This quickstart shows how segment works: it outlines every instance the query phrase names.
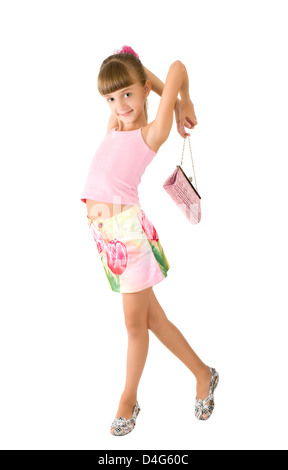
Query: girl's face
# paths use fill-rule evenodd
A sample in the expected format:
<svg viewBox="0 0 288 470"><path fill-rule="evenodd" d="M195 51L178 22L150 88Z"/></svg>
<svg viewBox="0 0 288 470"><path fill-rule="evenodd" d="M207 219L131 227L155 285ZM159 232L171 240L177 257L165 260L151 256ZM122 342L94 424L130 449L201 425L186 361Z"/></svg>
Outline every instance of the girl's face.
<svg viewBox="0 0 288 470"><path fill-rule="evenodd" d="M142 112L144 117L144 103L151 90L151 83L148 79L144 87L138 82L126 88L124 88L108 95L104 95L105 100L107 101L111 112L119 121L119 119L125 123L131 123L137 120L141 116Z"/></svg>

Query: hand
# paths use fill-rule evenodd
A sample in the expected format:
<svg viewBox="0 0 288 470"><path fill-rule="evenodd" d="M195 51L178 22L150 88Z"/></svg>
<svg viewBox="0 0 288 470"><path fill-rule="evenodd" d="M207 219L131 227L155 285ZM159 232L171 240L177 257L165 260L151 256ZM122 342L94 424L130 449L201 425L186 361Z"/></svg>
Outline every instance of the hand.
<svg viewBox="0 0 288 470"><path fill-rule="evenodd" d="M198 123L197 119L195 115L194 106L190 99L185 101L177 99L174 109L177 128L178 133L184 138L186 138L186 136L190 136L190 134L186 133L184 127L189 127L187 128L193 129Z"/></svg>

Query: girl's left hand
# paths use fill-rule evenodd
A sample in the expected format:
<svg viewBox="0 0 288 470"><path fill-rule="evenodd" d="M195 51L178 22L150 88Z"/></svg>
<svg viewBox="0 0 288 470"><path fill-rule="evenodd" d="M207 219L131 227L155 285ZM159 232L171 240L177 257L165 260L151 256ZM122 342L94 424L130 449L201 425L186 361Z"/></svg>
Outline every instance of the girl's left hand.
<svg viewBox="0 0 288 470"><path fill-rule="evenodd" d="M177 130L180 135L184 138L186 138L186 136L190 136L190 134L186 132L184 127L189 127L187 128L193 129L198 123L197 119L195 115L194 106L190 99L188 103L182 101L177 98L177 100L174 108L176 124L177 124ZM186 114L183 118L182 114ZM180 123L182 119L183 124Z"/></svg>

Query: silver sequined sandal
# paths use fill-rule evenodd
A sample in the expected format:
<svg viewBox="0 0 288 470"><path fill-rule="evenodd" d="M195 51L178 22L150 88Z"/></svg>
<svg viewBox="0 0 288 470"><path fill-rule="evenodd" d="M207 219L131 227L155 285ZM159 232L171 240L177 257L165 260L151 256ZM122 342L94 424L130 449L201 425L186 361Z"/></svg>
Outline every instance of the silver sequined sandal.
<svg viewBox="0 0 288 470"><path fill-rule="evenodd" d="M211 375L211 379L208 396L203 400L199 399L198 400L196 396L195 415L198 420L202 420L204 421L208 420L211 416L213 412L215 407L214 398L214 392L219 382L219 375L217 371L213 368L209 367ZM208 417L204 419L203 415L204 414Z"/></svg>
<svg viewBox="0 0 288 470"><path fill-rule="evenodd" d="M128 419L127 419L123 417L115 417L111 425L110 432L115 436L122 436L127 434L131 432L135 427L136 423L136 419L140 411L139 405L137 400L134 408L132 418Z"/></svg>

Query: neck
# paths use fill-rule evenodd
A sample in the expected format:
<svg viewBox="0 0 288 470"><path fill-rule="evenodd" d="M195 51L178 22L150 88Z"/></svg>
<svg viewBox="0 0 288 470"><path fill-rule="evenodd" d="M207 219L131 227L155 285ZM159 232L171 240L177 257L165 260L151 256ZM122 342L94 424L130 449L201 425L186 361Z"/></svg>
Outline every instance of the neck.
<svg viewBox="0 0 288 470"><path fill-rule="evenodd" d="M137 122L129 123L124 126L124 124L122 121L118 121L117 131L130 131L138 129L147 125L147 122Z"/></svg>

